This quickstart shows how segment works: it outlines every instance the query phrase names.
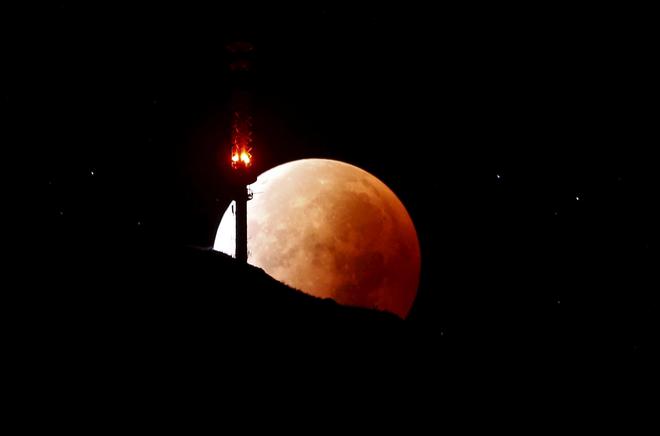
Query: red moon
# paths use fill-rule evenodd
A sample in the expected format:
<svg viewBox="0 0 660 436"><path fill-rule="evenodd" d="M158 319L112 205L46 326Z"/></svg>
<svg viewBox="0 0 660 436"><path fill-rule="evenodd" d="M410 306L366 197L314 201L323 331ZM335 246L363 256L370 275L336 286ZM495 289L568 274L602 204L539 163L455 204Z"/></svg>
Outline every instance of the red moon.
<svg viewBox="0 0 660 436"><path fill-rule="evenodd" d="M248 203L248 263L261 268L274 278L292 287L321 298L331 298L341 304L389 311L405 319L413 305L418 288L421 264L418 237L411 218L400 200L384 183L369 173L352 165L337 161L324 159L304 159L283 164L260 175L255 183L249 186L255 196ZM235 251L235 221L233 202L224 214L215 239L214 249L233 256Z"/></svg>

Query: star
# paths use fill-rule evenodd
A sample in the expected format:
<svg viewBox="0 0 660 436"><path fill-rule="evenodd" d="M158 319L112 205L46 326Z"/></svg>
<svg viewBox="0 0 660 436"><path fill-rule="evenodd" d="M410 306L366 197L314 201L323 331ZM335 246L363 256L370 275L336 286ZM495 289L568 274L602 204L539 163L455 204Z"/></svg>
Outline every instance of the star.
<svg viewBox="0 0 660 436"><path fill-rule="evenodd" d="M501 175L500 174L496 174L496 177L499 181L501 179Z"/></svg>
<svg viewBox="0 0 660 436"><path fill-rule="evenodd" d="M575 197L576 201L580 201L580 196L579 195L575 195L577 196Z"/></svg>
<svg viewBox="0 0 660 436"><path fill-rule="evenodd" d="M90 175L93 176L95 175L95 171L94 170L90 170Z"/></svg>

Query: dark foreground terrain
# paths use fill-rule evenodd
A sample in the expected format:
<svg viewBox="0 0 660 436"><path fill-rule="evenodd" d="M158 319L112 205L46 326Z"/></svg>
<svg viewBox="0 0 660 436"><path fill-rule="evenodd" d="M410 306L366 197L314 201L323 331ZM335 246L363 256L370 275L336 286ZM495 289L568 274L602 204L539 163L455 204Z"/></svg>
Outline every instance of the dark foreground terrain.
<svg viewBox="0 0 660 436"><path fill-rule="evenodd" d="M14 404L27 405L29 425L64 425L84 428L125 428L135 422L142 428L188 431L199 426L241 425L255 416L282 418L279 411L293 408L307 418L325 419L334 426L351 416L377 426L438 424L438 416L461 422L457 414L488 414L470 424L482 427L492 419L509 420L499 412L515 410L528 417L559 413L568 420L586 398L598 397L620 387L636 392L647 389L644 362L639 356L607 353L592 346L579 347L578 341L530 341L539 334L531 323L514 338L453 341L418 324L372 310L345 307L295 291L267 276L263 271L207 249L153 247L90 253L86 256L63 253L49 260L28 280L36 286L24 290L10 307L8 335L15 345L5 357L14 363L11 380L19 385Z"/></svg>

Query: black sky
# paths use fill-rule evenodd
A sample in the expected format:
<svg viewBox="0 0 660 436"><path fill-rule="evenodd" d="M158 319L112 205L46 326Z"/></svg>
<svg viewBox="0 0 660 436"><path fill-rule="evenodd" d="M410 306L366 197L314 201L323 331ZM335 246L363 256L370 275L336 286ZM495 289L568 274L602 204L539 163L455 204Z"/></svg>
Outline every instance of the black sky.
<svg viewBox="0 0 660 436"><path fill-rule="evenodd" d="M655 108L658 98L653 42L656 32L644 11L605 8L512 8L465 6L421 9L389 7L252 7L203 9L158 6L151 8L94 7L64 2L45 9L27 9L3 13L5 116L13 146L32 154L30 177L38 186L32 201L38 208L42 243L58 254L151 242L212 246L215 228L230 199L218 154L227 152L229 85L224 44L236 38L249 39L257 48L255 75L255 156L263 170L295 158L322 157L343 160L368 170L389 185L407 207L417 227L422 248L422 284L410 320L432 348L447 341L465 349L501 347L522 348L537 344L568 353L577 348L631 356L649 348L656 309L657 231L657 172L650 148L657 143Z"/></svg>

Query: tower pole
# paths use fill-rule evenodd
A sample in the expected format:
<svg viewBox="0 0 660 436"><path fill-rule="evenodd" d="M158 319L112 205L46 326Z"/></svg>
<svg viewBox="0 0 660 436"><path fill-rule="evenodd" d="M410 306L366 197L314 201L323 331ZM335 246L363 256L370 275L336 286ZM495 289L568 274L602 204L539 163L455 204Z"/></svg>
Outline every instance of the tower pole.
<svg viewBox="0 0 660 436"><path fill-rule="evenodd" d="M247 212L248 190L247 185L242 185L238 187L235 201L236 203L236 242L235 253L237 261L244 263L247 263L247 259L248 255L247 250Z"/></svg>
<svg viewBox="0 0 660 436"><path fill-rule="evenodd" d="M236 260L242 263L247 263L248 256L247 239L247 201L252 199L247 186L256 181L256 177L253 169L253 146L251 112L251 100L252 90L251 69L254 47L250 43L243 41L237 41L226 45L230 60L229 66L232 73L232 111L231 166L233 170L234 199L236 206L236 241L235 254Z"/></svg>

